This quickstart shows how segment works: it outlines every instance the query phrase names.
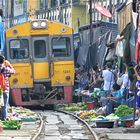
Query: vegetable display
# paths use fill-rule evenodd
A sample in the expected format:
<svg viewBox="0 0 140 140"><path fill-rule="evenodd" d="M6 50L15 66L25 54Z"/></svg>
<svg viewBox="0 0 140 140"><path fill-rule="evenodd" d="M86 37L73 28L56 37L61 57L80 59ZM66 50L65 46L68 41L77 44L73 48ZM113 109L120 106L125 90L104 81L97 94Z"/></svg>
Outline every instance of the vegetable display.
<svg viewBox="0 0 140 140"><path fill-rule="evenodd" d="M64 110L67 111L74 111L83 110L87 109L87 105L85 103L81 103L81 104L74 105L66 107L64 107Z"/></svg>
<svg viewBox="0 0 140 140"><path fill-rule="evenodd" d="M117 117L122 117L127 116L133 113L133 108L131 108L126 105L120 105L115 112L115 115L119 116Z"/></svg>
<svg viewBox="0 0 140 140"><path fill-rule="evenodd" d="M111 121L119 120L119 117L116 115L112 113L113 114L108 114L110 115L106 116L106 120L107 119Z"/></svg>
<svg viewBox="0 0 140 140"><path fill-rule="evenodd" d="M7 120L3 122L3 125L4 129L20 129L21 125L21 122L13 120Z"/></svg>

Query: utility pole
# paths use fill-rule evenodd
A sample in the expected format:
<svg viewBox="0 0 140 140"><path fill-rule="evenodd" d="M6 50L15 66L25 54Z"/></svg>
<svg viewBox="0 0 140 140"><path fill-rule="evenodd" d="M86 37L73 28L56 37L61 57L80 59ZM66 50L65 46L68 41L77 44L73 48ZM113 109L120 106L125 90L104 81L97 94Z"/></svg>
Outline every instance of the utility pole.
<svg viewBox="0 0 140 140"><path fill-rule="evenodd" d="M90 47L92 44L93 37L92 28L92 0L89 0L90 8L89 12L90 10Z"/></svg>

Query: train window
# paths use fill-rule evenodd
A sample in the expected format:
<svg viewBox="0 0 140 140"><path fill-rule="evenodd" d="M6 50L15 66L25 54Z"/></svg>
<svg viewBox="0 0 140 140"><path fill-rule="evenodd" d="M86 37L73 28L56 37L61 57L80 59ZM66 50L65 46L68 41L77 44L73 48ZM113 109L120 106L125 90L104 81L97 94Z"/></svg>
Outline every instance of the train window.
<svg viewBox="0 0 140 140"><path fill-rule="evenodd" d="M10 41L10 58L13 59L24 59L29 58L29 41L26 39L19 39L21 40L17 39L14 39Z"/></svg>
<svg viewBox="0 0 140 140"><path fill-rule="evenodd" d="M46 57L46 44L44 40L36 40L34 43L34 54L35 58L42 58Z"/></svg>
<svg viewBox="0 0 140 140"><path fill-rule="evenodd" d="M52 53L54 57L63 57L70 56L70 38L66 37L61 37L59 38L53 38L52 41Z"/></svg>

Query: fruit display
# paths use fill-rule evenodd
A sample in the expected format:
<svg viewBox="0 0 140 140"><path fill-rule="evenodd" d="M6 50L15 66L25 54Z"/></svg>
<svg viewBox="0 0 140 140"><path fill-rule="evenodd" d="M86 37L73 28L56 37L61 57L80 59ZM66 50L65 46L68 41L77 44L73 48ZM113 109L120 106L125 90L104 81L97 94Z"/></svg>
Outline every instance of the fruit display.
<svg viewBox="0 0 140 140"><path fill-rule="evenodd" d="M91 117L92 118L96 118L97 116L96 112L94 111L83 111L79 113L79 117L82 119L89 119Z"/></svg>
<svg viewBox="0 0 140 140"><path fill-rule="evenodd" d="M87 122L90 122L88 123L93 122L93 120L98 116L94 114L90 116L89 115Z"/></svg>

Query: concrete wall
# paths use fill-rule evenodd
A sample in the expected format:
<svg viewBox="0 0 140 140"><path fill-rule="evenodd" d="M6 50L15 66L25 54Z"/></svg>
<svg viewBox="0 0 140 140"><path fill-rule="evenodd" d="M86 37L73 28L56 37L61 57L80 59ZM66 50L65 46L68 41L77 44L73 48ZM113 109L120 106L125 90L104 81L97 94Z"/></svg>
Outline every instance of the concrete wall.
<svg viewBox="0 0 140 140"><path fill-rule="evenodd" d="M86 5L79 6L77 5L78 6L73 6L72 9L72 26L74 30L74 32L77 32L78 30L78 19L79 17L80 25L81 26L89 23L89 14L88 14L86 9Z"/></svg>

